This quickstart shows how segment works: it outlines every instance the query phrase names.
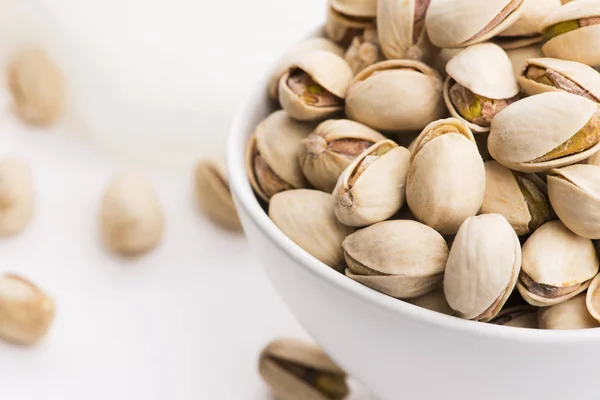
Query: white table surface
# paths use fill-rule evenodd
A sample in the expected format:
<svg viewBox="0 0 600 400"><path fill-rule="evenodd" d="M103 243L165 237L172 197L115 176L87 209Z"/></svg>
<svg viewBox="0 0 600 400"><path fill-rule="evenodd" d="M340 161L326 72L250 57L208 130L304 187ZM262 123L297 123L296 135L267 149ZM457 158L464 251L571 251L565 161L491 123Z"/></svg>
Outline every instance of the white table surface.
<svg viewBox="0 0 600 400"><path fill-rule="evenodd" d="M131 75L134 65L102 75L98 81L112 83L116 89L131 76L125 91L134 94L116 109L109 93L98 85L71 84L70 94L78 103L65 122L49 131L24 127L7 111L6 98L0 98L0 156L11 154L24 157L32 165L37 191L36 216L26 231L16 238L0 241L0 272L14 271L31 278L56 298L58 314L49 336L35 348L20 348L0 342L0 398L10 400L84 400L181 399L250 400L271 399L255 368L258 351L272 338L283 335L306 337L303 331L276 296L243 236L219 230L197 212L192 196L190 164L196 157L221 152L230 118L238 102L281 47L299 37L314 19L324 9L321 0L298 2L276 0L213 2L170 1L81 1L19 0L19 6L28 10L27 17L48 23L27 35L56 48L73 46L90 29L107 33L104 42L99 34L93 53L123 55L124 49L107 31L129 29L133 38L171 5L171 25L160 28L165 36L171 28L196 35L203 58L182 57L180 70L189 72L197 66L196 90L187 91L185 81L171 82L170 90L149 106L140 105L137 89L158 76L152 95L159 94L165 66L157 61L143 77ZM167 233L161 246L146 257L125 261L106 252L100 243L96 218L102 190L115 172L131 165L144 171L155 186L167 216ZM177 162L156 152L157 146L135 152L145 130L156 145L168 135L172 147L166 146L166 152L188 151ZM166 46L148 54L154 60L178 54L179 49ZM85 73L79 63L69 64L70 56L60 60L79 80ZM173 129L167 133L158 129L150 114L164 109L161 122ZM182 121L179 110L169 109L166 104L192 103ZM367 399L365 392L356 386L352 400ZM109 29L106 24L111 11L120 10ZM72 120L84 121L91 129L80 129ZM44 37L51 27L64 35ZM106 107L90 101L97 92ZM22 32L13 34L11 46L19 42ZM120 125L115 125L110 113L118 112ZM1 0L5 7L15 6L15 1ZM31 11L43 9L42 18ZM95 124L94 118L110 120ZM183 26L175 27L174 21L182 21ZM189 40L179 46L193 46ZM105 139L110 146L98 145ZM94 7L87 14L85 5ZM238 59L240 66L230 66Z"/></svg>

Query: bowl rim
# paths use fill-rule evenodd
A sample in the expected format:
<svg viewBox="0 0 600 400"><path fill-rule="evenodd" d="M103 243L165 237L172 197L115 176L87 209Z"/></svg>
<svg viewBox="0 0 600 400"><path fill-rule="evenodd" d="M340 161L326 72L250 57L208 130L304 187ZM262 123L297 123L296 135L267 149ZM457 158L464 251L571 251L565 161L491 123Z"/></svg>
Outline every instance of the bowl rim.
<svg viewBox="0 0 600 400"><path fill-rule="evenodd" d="M600 328L573 330L550 330L517 328L466 320L422 308L378 292L348 278L332 269L306 252L285 235L271 220L260 205L251 187L245 171L245 151L247 140L251 134L245 126L254 118L256 105L269 103L267 90L271 69L269 69L254 89L239 105L230 126L226 155L226 162L230 187L232 194L236 200L236 205L242 209L269 240L286 253L304 269L326 284L374 306L415 322L454 333L493 338L497 340L551 344L587 341L598 341ZM315 36L314 32L304 37Z"/></svg>

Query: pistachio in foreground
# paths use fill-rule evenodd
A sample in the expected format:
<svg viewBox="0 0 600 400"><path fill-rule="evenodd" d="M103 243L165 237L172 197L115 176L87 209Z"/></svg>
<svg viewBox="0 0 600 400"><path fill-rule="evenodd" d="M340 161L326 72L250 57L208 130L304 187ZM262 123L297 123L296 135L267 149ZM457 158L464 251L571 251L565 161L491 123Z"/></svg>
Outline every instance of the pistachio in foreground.
<svg viewBox="0 0 600 400"><path fill-rule="evenodd" d="M344 57L355 75L366 68L378 62L383 61L380 45L377 36L377 31L372 29L366 29L363 34L355 37L346 52Z"/></svg>
<svg viewBox="0 0 600 400"><path fill-rule="evenodd" d="M416 221L400 220L382 222L360 230L348 236L344 241L342 245L347 266L346 275L358 282L393 297L405 299L418 297L433 291L442 282L445 266L448 256L448 247L443 237L433 229Z"/></svg>
<svg viewBox="0 0 600 400"><path fill-rule="evenodd" d="M0 236L12 236L24 230L31 220L34 212L35 194L34 184L32 174L28 165L24 160L14 157L8 157L0 160Z"/></svg>
<svg viewBox="0 0 600 400"><path fill-rule="evenodd" d="M444 290L448 303L461 318L487 322L496 317L508 299L514 288L518 278L521 264L521 247L515 232L503 216L496 214L486 214L466 219L460 228L455 238L449 255L444 278Z"/></svg>
<svg viewBox="0 0 600 400"><path fill-rule="evenodd" d="M530 305L542 307L557 304L572 298L587 289L592 278L598 273L599 265L594 246L591 240L583 238L568 230L561 221L551 221L538 228L527 240L523 246L522 253L522 267L517 286L520 293Z"/></svg>
<svg viewBox="0 0 600 400"><path fill-rule="evenodd" d="M538 329L538 309L533 307L525 306L517 306L503 309L490 323L499 325L532 329Z"/></svg>
<svg viewBox="0 0 600 400"><path fill-rule="evenodd" d="M559 304L539 309L539 329L561 330L582 329L587 329L600 327L600 322L593 318L586 306L586 295L583 293L577 296Z"/></svg>
<svg viewBox="0 0 600 400"><path fill-rule="evenodd" d="M261 352L258 363L258 368L261 376L279 400L296 400L300 399L313 400L342 400L350 393L346 381L346 375L321 349L314 345L297 339L287 338L273 340Z"/></svg>
<svg viewBox="0 0 600 400"><path fill-rule="evenodd" d="M9 342L22 345L32 345L45 336L53 321L55 313L55 306L54 301L39 288L28 280L13 274L6 274L0 277L0 338Z"/></svg>

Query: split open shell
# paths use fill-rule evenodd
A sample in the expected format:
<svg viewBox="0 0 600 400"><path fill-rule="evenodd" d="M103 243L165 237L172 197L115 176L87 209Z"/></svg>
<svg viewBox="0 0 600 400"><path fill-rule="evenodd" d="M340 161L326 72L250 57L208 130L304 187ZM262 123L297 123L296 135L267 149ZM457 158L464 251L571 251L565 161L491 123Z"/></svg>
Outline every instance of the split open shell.
<svg viewBox="0 0 600 400"><path fill-rule="evenodd" d="M593 318L586 306L586 294L581 294L573 298L562 303L549 307L544 307L539 310L539 325L540 329L559 329L563 330L572 329L587 329L600 327L600 322Z"/></svg>
<svg viewBox="0 0 600 400"><path fill-rule="evenodd" d="M519 19L506 30L498 34L496 38L510 44L512 48L524 47L532 44L542 42L542 37L538 31L540 25L547 16L560 8L562 4L560 0L524 0L523 10Z"/></svg>

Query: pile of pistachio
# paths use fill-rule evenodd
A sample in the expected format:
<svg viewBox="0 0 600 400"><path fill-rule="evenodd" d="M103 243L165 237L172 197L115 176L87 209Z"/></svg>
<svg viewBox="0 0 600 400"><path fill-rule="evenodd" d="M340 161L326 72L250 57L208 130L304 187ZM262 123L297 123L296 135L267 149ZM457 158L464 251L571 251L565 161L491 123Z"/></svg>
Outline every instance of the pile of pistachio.
<svg viewBox="0 0 600 400"><path fill-rule="evenodd" d="M331 0L322 36L303 40L288 51L274 70L268 90L275 110L257 126L248 144L246 161L249 181L273 222L294 242L329 267L374 290L426 308L465 319L526 328L565 329L600 327L600 286L599 263L594 241L600 239L600 72L600 4L599 0L575 0L562 5L560 0Z"/></svg>

